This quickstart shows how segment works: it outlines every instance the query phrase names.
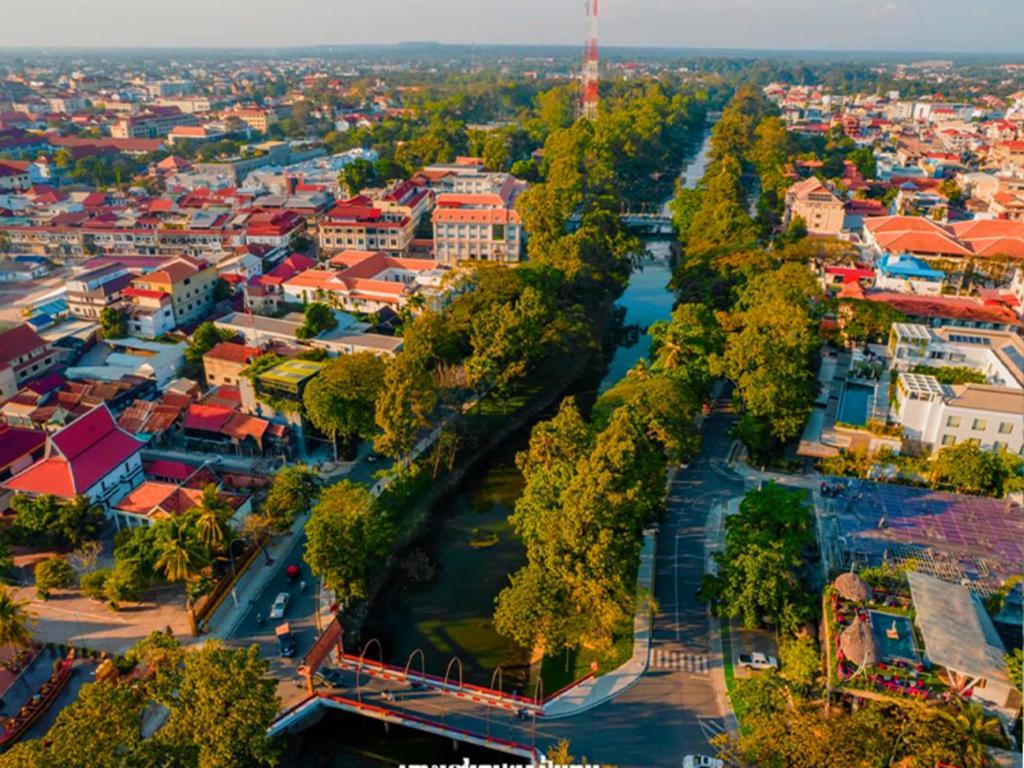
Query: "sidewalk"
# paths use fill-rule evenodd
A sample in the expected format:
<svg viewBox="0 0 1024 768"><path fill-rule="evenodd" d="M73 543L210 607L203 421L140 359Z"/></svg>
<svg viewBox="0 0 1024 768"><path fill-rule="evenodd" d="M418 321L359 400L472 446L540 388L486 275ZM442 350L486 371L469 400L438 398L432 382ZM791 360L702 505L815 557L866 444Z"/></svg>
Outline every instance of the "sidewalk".
<svg viewBox="0 0 1024 768"><path fill-rule="evenodd" d="M576 715L595 707L617 696L630 687L645 673L648 664L652 619L650 611L642 608L634 616L634 644L632 658L613 672L594 678L589 678L544 704L544 718L562 718ZM656 531L645 531L644 543L641 551L637 582L637 592L644 590L652 594L655 563Z"/></svg>
<svg viewBox="0 0 1024 768"><path fill-rule="evenodd" d="M725 664L732 661L728 657L733 655L732 648L726 651L720 620L713 615L709 606L708 611L709 633L709 646L712 651L717 650L717 658L709 658L709 672L717 703L727 730L734 733L738 730L738 722L733 711L729 697L725 671ZM725 520L728 515L739 513L740 496L724 504L716 505L710 509L705 524L705 572L713 574L717 573L717 565L712 556L724 548Z"/></svg>
<svg viewBox="0 0 1024 768"><path fill-rule="evenodd" d="M196 641L201 642L207 639L218 638L224 640L228 639L244 616L248 605L262 593L271 579L286 562L290 562L290 556L301 538L309 515L308 511L296 519L287 535L281 536L265 549L272 561L269 565L264 554L258 554L249 567L238 580L233 590L238 602L237 608L231 594L228 595L207 622L201 635Z"/></svg>

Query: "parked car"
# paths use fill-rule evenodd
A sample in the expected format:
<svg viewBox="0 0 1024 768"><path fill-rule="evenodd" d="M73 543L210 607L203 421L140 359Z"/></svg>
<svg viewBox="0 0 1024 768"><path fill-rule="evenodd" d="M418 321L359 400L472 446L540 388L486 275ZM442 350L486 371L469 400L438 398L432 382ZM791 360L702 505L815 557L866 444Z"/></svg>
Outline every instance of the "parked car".
<svg viewBox="0 0 1024 768"><path fill-rule="evenodd" d="M288 623L285 623L278 626L275 631L278 644L279 655L284 658L289 658L295 654L296 650L295 640Z"/></svg>
<svg viewBox="0 0 1024 768"><path fill-rule="evenodd" d="M688 755L684 757L682 764L683 768L724 768L724 762L720 759L704 755Z"/></svg>
<svg viewBox="0 0 1024 768"><path fill-rule="evenodd" d="M738 666L756 670L778 669L779 664L776 658L759 652L755 652L750 654L740 654L738 657Z"/></svg>
<svg viewBox="0 0 1024 768"><path fill-rule="evenodd" d="M271 619L280 619L284 617L290 599L288 593L283 592L278 594L273 603L269 614Z"/></svg>

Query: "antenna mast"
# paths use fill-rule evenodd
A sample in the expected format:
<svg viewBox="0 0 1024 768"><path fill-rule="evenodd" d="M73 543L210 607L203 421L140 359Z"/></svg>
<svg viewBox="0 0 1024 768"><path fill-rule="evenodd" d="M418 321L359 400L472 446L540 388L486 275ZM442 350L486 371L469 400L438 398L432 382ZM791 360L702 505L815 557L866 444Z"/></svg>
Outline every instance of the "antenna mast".
<svg viewBox="0 0 1024 768"><path fill-rule="evenodd" d="M598 0L584 0L586 11L586 31L584 49L582 76L581 107L581 115L588 120L595 120L598 114L599 98L599 65L598 42Z"/></svg>

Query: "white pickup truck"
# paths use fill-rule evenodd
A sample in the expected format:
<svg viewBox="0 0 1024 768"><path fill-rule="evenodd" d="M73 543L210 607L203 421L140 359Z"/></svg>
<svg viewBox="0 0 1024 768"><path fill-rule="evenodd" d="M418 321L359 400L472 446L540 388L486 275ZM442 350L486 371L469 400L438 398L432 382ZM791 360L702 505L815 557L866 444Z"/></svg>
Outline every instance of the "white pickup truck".
<svg viewBox="0 0 1024 768"><path fill-rule="evenodd" d="M755 652L750 654L739 654L738 659L738 666L755 670L778 669L778 662L776 658L759 652Z"/></svg>

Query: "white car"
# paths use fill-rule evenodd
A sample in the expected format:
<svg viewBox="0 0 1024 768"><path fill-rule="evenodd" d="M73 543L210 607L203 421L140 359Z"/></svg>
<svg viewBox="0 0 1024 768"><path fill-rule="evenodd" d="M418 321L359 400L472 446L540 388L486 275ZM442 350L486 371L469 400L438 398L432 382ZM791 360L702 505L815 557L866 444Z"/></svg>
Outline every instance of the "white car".
<svg viewBox="0 0 1024 768"><path fill-rule="evenodd" d="M738 666L756 670L778 669L779 664L776 658L759 652L755 652L750 654L740 654L738 657Z"/></svg>
<svg viewBox="0 0 1024 768"><path fill-rule="evenodd" d="M279 619L283 618L289 602L289 593L282 592L277 595L271 608L270 613L270 619Z"/></svg>
<svg viewBox="0 0 1024 768"><path fill-rule="evenodd" d="M724 762L720 759L704 755L688 755L683 758L682 768L724 768Z"/></svg>

